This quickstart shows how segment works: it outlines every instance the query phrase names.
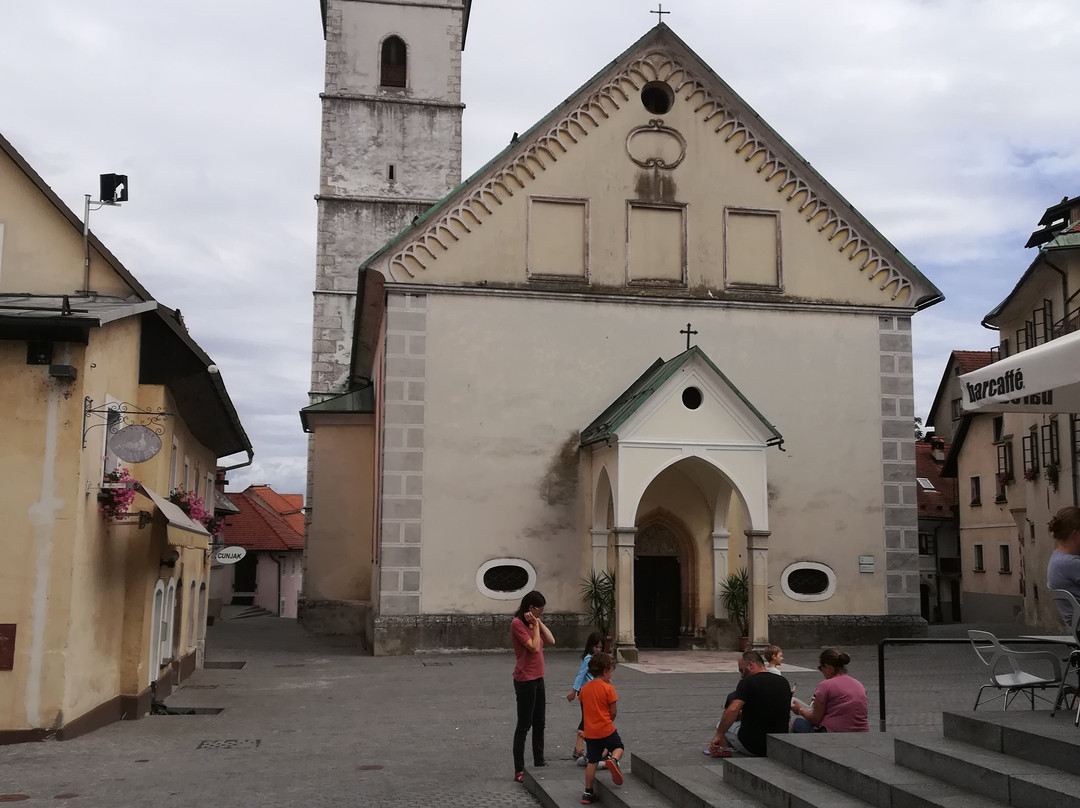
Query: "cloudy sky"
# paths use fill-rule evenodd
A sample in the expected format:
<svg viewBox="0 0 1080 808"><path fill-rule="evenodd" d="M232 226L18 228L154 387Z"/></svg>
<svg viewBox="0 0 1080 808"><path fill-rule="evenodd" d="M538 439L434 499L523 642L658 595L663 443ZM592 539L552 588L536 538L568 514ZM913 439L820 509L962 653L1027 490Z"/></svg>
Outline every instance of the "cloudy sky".
<svg viewBox="0 0 1080 808"><path fill-rule="evenodd" d="M0 130L80 216L84 193L96 193L98 173L128 173L132 201L91 215L91 227L159 300L183 311L189 330L218 364L256 451L255 464L231 474L232 489L263 481L283 492L303 491L306 443L296 413L307 402L323 52L319 0L190 0L181 4L125 0L0 2ZM916 412L925 417L950 348L988 349L998 338L978 323L1009 291L1035 254L1022 246L1046 207L1080 191L1080 105L1075 102L1075 51L1080 38L1080 15L1073 0L833 0L826 4L785 0L665 0L669 25L947 295L947 300L915 317ZM464 174L469 175L637 39L654 23L655 0L475 0L463 64Z"/></svg>

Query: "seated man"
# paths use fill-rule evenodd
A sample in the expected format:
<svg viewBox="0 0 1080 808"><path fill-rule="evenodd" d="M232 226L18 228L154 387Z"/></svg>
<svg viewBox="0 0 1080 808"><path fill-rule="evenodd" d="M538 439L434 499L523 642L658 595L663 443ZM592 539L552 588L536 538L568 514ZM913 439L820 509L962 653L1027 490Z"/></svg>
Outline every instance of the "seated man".
<svg viewBox="0 0 1080 808"><path fill-rule="evenodd" d="M709 746L711 752L718 756L730 755L732 749L745 754L764 756L766 752L766 735L770 733L788 733L792 688L784 676L768 674L762 655L752 650L744 653L739 662L739 669L743 676L717 727L716 733Z"/></svg>

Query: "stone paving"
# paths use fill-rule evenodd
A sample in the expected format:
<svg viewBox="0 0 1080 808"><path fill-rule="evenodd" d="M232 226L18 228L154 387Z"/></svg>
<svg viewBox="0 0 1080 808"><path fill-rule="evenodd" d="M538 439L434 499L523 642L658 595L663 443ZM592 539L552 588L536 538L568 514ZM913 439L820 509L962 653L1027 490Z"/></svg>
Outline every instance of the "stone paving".
<svg viewBox="0 0 1080 808"><path fill-rule="evenodd" d="M243 668L209 667L196 673L167 700L171 708L225 708L218 715L150 716L134 722L120 722L75 740L0 747L0 802L25 794L27 806L62 796L79 806L261 806L369 806L379 808L414 806L533 806L537 803L513 780L510 747L514 717L510 652L436 654L386 658L363 656L347 643L309 637L291 620L263 617L219 623L208 630L209 663L244 662ZM646 673L620 664L613 681L621 697L617 724L631 754L635 748L695 754L708 741L725 696L736 683L737 673ZM887 653L888 728L941 726L941 709L969 709L984 673L969 645L897 647ZM547 753L550 766L568 766L579 709L564 700L580 660L576 652L547 653ZM854 659L849 671L868 687L872 728L877 729L877 647L847 649ZM805 668L788 674L802 697L811 694L818 681L815 650L785 649L785 666ZM680 665L711 665L723 655L697 651ZM995 627L1001 636L1019 636L1022 626ZM655 667L665 667L664 654L648 654ZM965 636L966 625L935 631Z"/></svg>

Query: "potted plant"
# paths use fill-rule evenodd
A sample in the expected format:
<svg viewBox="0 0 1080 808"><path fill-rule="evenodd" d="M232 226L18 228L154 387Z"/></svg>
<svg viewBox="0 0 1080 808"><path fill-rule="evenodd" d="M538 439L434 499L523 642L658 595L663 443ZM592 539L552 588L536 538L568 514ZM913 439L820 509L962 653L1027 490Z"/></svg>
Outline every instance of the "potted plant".
<svg viewBox="0 0 1080 808"><path fill-rule="evenodd" d="M745 566L736 571L729 573L727 577L720 581L720 596L721 604L737 627L739 632L740 647L745 649L749 642L749 609L750 585L748 571Z"/></svg>
<svg viewBox="0 0 1080 808"><path fill-rule="evenodd" d="M616 605L615 572L610 570L599 572L592 570L587 577L582 579L581 588L581 598L590 622L595 625L604 640L604 651L610 653L612 645L612 637L611 632L614 624Z"/></svg>
<svg viewBox="0 0 1080 808"><path fill-rule="evenodd" d="M117 467L104 475L98 498L101 504L99 510L106 519L119 520L128 514L128 510L135 496L134 486L136 482L126 467Z"/></svg>
<svg viewBox="0 0 1080 808"><path fill-rule="evenodd" d="M1052 487L1054 492L1057 492L1059 480L1060 464L1057 462L1050 462L1045 467L1046 476L1048 484Z"/></svg>

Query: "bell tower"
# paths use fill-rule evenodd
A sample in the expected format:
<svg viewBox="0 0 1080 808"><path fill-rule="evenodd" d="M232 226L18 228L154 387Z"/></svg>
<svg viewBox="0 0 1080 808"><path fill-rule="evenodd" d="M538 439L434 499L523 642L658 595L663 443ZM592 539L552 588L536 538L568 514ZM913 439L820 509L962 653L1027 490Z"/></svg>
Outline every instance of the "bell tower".
<svg viewBox="0 0 1080 808"><path fill-rule="evenodd" d="M321 0L325 45L325 87L322 96L322 130L311 386L311 403L344 391L348 381L358 270L361 263L461 181L461 54L465 43L471 0Z"/></svg>

